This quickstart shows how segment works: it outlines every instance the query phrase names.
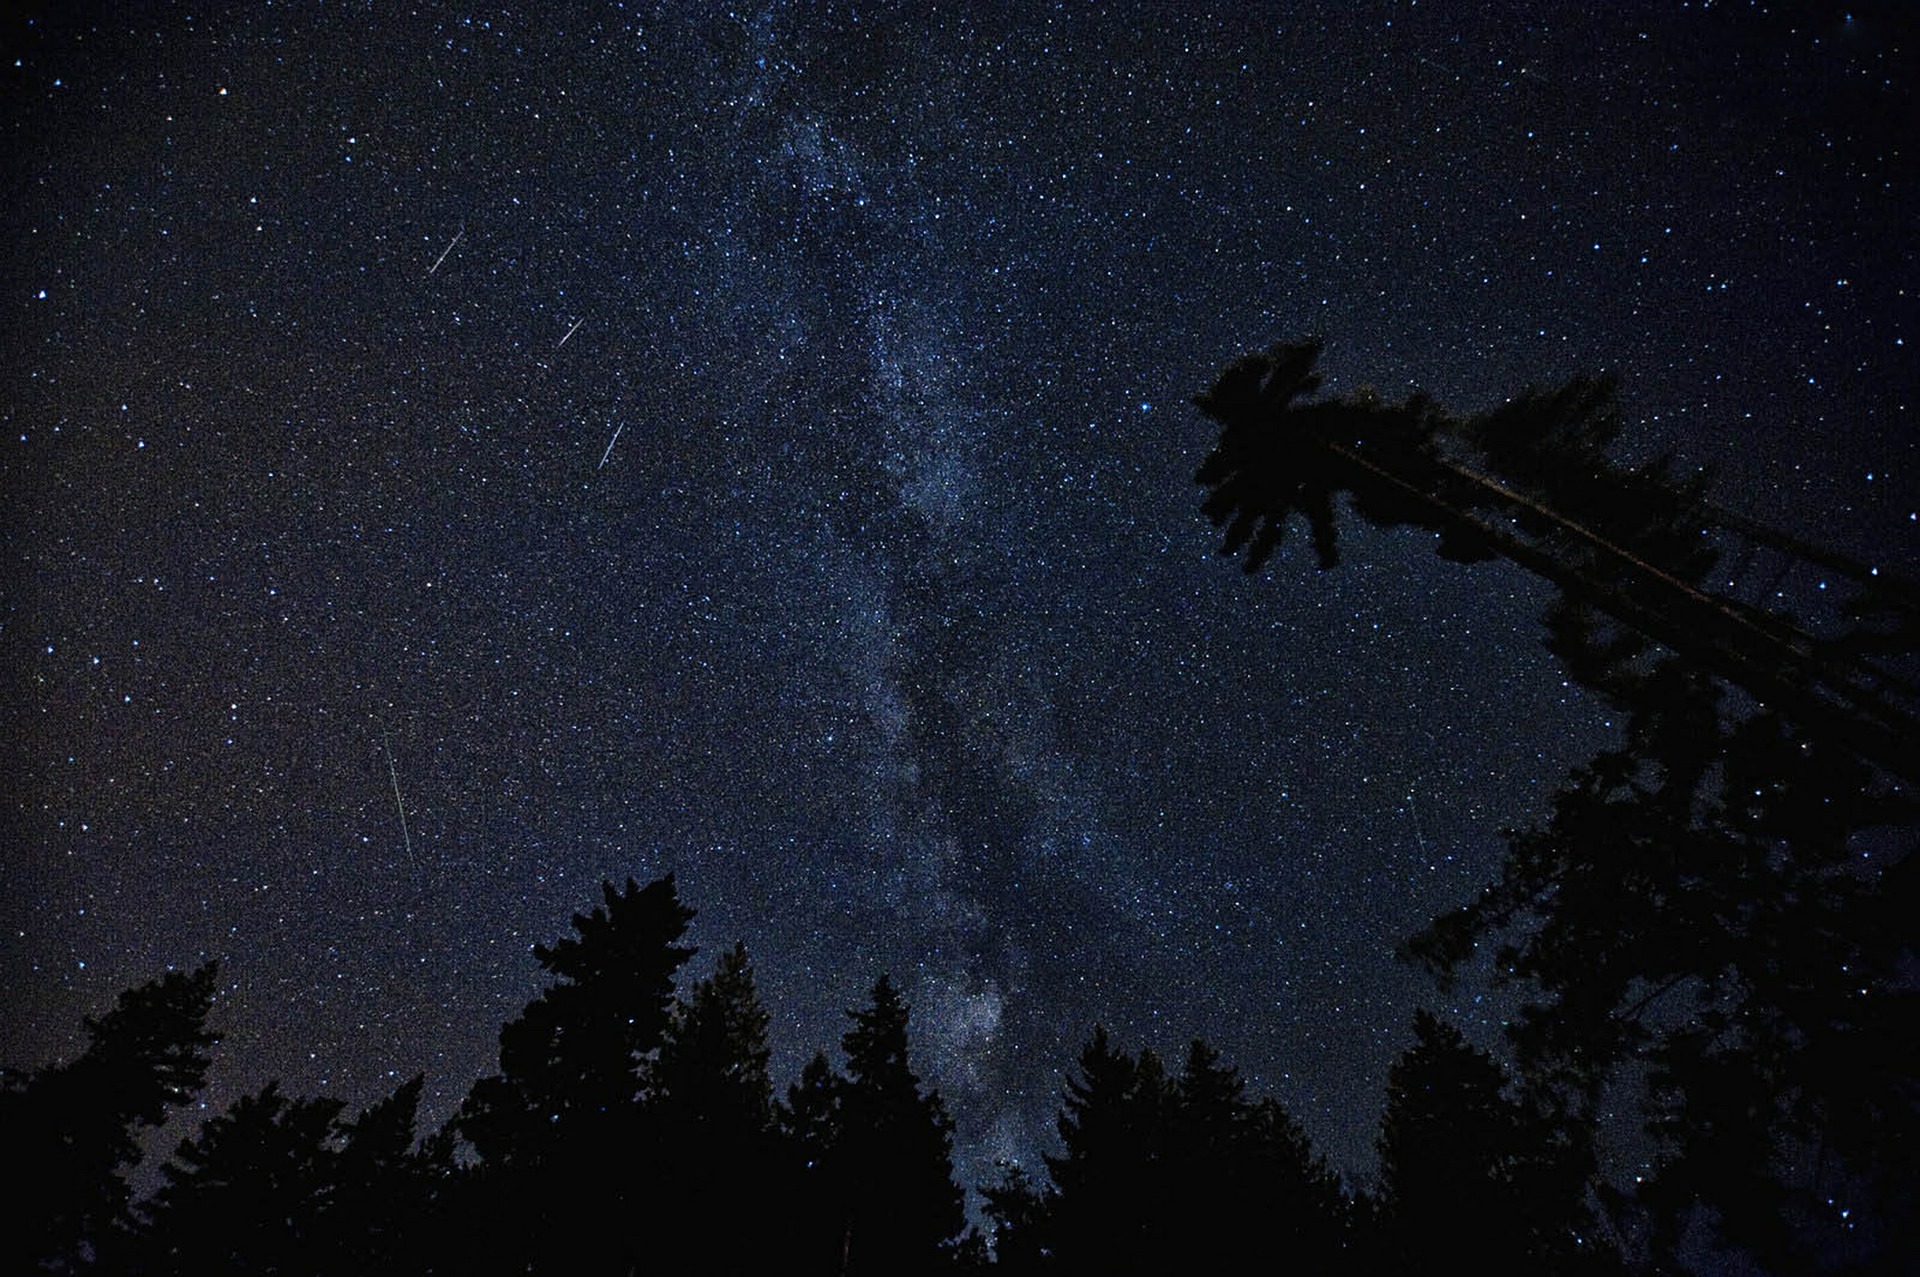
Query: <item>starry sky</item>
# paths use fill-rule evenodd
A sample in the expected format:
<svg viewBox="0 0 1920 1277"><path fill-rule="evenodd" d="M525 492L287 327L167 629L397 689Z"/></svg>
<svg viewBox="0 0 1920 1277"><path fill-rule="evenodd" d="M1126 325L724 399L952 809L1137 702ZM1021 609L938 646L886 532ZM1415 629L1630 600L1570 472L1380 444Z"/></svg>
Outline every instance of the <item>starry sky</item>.
<svg viewBox="0 0 1920 1277"><path fill-rule="evenodd" d="M677 873L705 970L735 938L755 957L782 1087L885 969L913 1002L916 1063L956 1112L959 1178L1048 1149L1063 1071L1098 1021L1128 1050L1208 1038L1364 1181L1387 1068L1424 1004L1493 1039L1504 999L1471 982L1444 996L1390 955L1395 942L1493 876L1502 842L1615 727L1540 648L1543 587L1510 566L1442 564L1421 538L1348 526L1343 567L1320 575L1298 536L1255 578L1218 556L1192 477L1214 431L1188 400L1240 351L1320 334L1332 391L1423 389L1460 411L1581 371L1621 373L1629 454L1712 467L1721 502L1910 573L1916 539L1916 33L1898 5L1289 3L1285 4L274 4L17 5L4 21L0 291L0 984L0 1060L32 1065L77 1049L80 1017L171 964L223 963L214 1105L266 1081L363 1102L422 1069L436 1121L494 1064L497 1028L540 988L530 945L558 937L605 880Z"/></svg>

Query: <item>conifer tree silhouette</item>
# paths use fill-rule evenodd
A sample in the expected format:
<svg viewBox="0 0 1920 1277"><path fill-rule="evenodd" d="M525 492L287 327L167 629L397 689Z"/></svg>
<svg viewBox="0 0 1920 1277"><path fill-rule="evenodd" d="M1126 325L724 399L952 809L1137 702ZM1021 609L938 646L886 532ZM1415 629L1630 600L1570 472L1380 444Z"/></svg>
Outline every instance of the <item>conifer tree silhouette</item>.
<svg viewBox="0 0 1920 1277"><path fill-rule="evenodd" d="M21 1076L9 1074L0 1093L0 1132L20 1173L9 1190L11 1222L0 1235L0 1269L73 1271L116 1245L127 1222L130 1193L127 1176L141 1157L141 1136L164 1123L170 1110L190 1104L203 1085L219 1035L205 1028L217 980L217 965L207 964L190 973L172 973L121 993L107 1015L84 1022L89 1045L78 1058Z"/></svg>
<svg viewBox="0 0 1920 1277"><path fill-rule="evenodd" d="M1150 1048L1136 1058L1113 1047L1104 1029L1098 1027L1079 1059L1079 1076L1069 1078L1058 1128L1066 1151L1045 1161L1055 1188L1043 1193L1021 1176L1007 1177L989 1193L990 1213L1008 1230L1006 1259L1034 1270L1072 1274L1123 1271L1191 1271L1259 1264L1329 1274L1345 1270L1348 1226L1346 1204L1338 1182L1298 1126L1274 1100L1249 1101L1239 1076L1202 1040L1191 1043L1180 1075L1172 1080Z"/></svg>
<svg viewBox="0 0 1920 1277"><path fill-rule="evenodd" d="M671 875L642 887L629 878L624 891L603 883L603 905L571 920L576 934L534 949L535 958L556 980L501 1031L501 1073L475 1082L454 1127L474 1148L479 1164L467 1190L466 1264L474 1270L624 1274L654 1241L639 1232L655 1212L659 1180L672 1172L653 1158L642 1110L647 1066L668 1024L675 973L695 952L678 944L693 913L677 901Z"/></svg>
<svg viewBox="0 0 1920 1277"><path fill-rule="evenodd" d="M952 1179L951 1147L953 1126L939 1092L924 1090L908 1059L908 1006L885 974L873 986L870 1005L850 1013L854 1023L842 1039L848 1070L841 1097L839 1163L848 1192L848 1272L860 1274L913 1273L941 1266L944 1246L956 1238L964 1226L963 1195Z"/></svg>
<svg viewBox="0 0 1920 1277"><path fill-rule="evenodd" d="M844 1270L850 1243L850 1222L844 1187L840 1181L841 1112L844 1081L835 1071L824 1050L815 1052L776 1109L776 1121L789 1161L791 1194L788 1205L795 1223L796 1257L793 1268L802 1273L839 1274Z"/></svg>
<svg viewBox="0 0 1920 1277"><path fill-rule="evenodd" d="M1048 1184L1038 1182L1019 1165L1003 1161L997 1164L998 1180L982 1186L983 1212L990 1222L992 1262L1001 1272L1014 1275L1052 1271L1056 1244L1051 1232L1051 1222L1057 1209L1057 1192Z"/></svg>
<svg viewBox="0 0 1920 1277"><path fill-rule="evenodd" d="M182 1143L161 1169L164 1182L154 1197L139 1207L144 1222L131 1252L133 1271L162 1275L260 1271L290 1275L425 1271L429 1257L421 1243L428 1223L430 1176L426 1157L415 1148L414 1122L424 1077L415 1077L350 1121L340 1100L289 1098L276 1083L241 1097Z"/></svg>
<svg viewBox="0 0 1920 1277"><path fill-rule="evenodd" d="M674 1006L651 1074L654 1089L671 1098L676 1117L697 1124L724 1142L756 1137L771 1125L773 1111L767 1035L768 1014L759 1001L752 967L743 944L738 944L721 958L713 975L696 983L688 998Z"/></svg>
<svg viewBox="0 0 1920 1277"><path fill-rule="evenodd" d="M790 1260L795 1184L775 1127L767 1036L768 1016L759 999L745 945L736 945L673 1011L649 1077L647 1134L658 1143L659 1156L675 1169L660 1185L660 1211L671 1226L658 1231L662 1242L651 1252L657 1264L679 1272L724 1274L776 1270ZM755 1218L756 1226L742 1227L743 1214Z"/></svg>
<svg viewBox="0 0 1920 1277"><path fill-rule="evenodd" d="M271 1082L262 1091L241 1097L181 1144L162 1170L165 1182L148 1208L142 1269L162 1275L254 1271L299 1274L331 1272L337 1234L329 1217L338 1180L331 1141L343 1104L336 1099L290 1099Z"/></svg>
<svg viewBox="0 0 1920 1277"><path fill-rule="evenodd" d="M799 1260L801 1270L850 1274L914 1274L947 1267L964 1224L963 1195L952 1179L952 1124L938 1091L924 1090L908 1059L909 1007L885 974L874 984L869 1005L848 1013L853 1022L841 1040L848 1067L845 1075L834 1074L824 1055L816 1055L792 1089L780 1117L800 1163L801 1203L810 1219L808 1253Z"/></svg>
<svg viewBox="0 0 1920 1277"><path fill-rule="evenodd" d="M1379 1142L1382 1183L1380 1209L1385 1257L1394 1271L1407 1274L1450 1273L1469 1267L1491 1272L1606 1272L1613 1260L1610 1244L1596 1226L1585 1204L1588 1159L1583 1147L1562 1137L1546 1118L1509 1093L1508 1078L1489 1054L1468 1045L1458 1030L1422 1010L1416 1014L1416 1042L1392 1065Z"/></svg>
<svg viewBox="0 0 1920 1277"><path fill-rule="evenodd" d="M1439 555L1463 562L1502 556L1558 587L1548 641L1577 677L1609 695L1636 691L1639 661L1658 643L1789 714L1806 729L1914 782L1920 779L1920 686L1879 658L1920 646L1920 588L1777 531L1706 500L1706 475L1683 476L1669 457L1639 466L1619 465L1608 454L1623 428L1612 378L1577 378L1550 390L1527 390L1491 412L1460 419L1419 394L1392 406L1369 392L1343 399L1317 399L1319 342L1285 344L1235 360L1194 403L1222 425L1218 441L1195 476L1208 491L1202 510L1225 531L1220 553L1242 555L1250 573L1268 562L1295 513L1306 517L1322 569L1338 564L1337 498L1347 496L1355 514L1378 527L1416 527L1434 534ZM1856 613L1878 626L1818 639L1788 618L1703 583L1730 537L1850 576L1857 587Z"/></svg>
<svg viewBox="0 0 1920 1277"><path fill-rule="evenodd" d="M444 1228L445 1193L453 1181L451 1154L442 1141L418 1142L417 1117L426 1075L418 1073L349 1122L336 1122L338 1154L329 1220L344 1272L424 1273L431 1268Z"/></svg>
<svg viewBox="0 0 1920 1277"><path fill-rule="evenodd" d="M1098 1025L1079 1059L1079 1077L1070 1077L1057 1127L1065 1152L1044 1161L1058 1195L1047 1227L1048 1247L1066 1272L1109 1271L1137 1260L1165 1262L1156 1233L1166 1189L1163 1151L1174 1095L1158 1056L1148 1048L1137 1059L1113 1047L1103 1026Z"/></svg>

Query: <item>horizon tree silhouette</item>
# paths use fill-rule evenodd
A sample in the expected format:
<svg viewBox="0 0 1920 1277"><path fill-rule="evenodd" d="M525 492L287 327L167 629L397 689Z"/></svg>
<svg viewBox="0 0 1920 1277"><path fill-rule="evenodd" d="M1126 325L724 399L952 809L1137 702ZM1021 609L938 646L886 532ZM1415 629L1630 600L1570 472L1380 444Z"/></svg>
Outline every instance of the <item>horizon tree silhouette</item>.
<svg viewBox="0 0 1920 1277"><path fill-rule="evenodd" d="M1114 1047L1104 1028L1097 1025L1066 1085L1057 1125L1064 1151L1043 1158L1051 1183L1040 1185L1018 1167L1007 1167L1000 1182L982 1190L995 1227L994 1252L1007 1271L1086 1274L1122 1271L1184 1271L1259 1263L1317 1273L1352 1272L1352 1216L1337 1177L1315 1151L1302 1128L1272 1098L1248 1099L1243 1081L1204 1040L1191 1042L1180 1075L1172 1077L1150 1047L1134 1056Z"/></svg>
<svg viewBox="0 0 1920 1277"><path fill-rule="evenodd" d="M695 952L679 944L694 913L678 901L671 875L642 887L629 878L623 891L603 883L603 904L572 918L575 934L534 948L534 956L555 980L500 1032L500 1073L477 1080L451 1126L471 1146L477 1159L465 1190L465 1262L471 1270L625 1275L658 1242L644 1230L658 1223L658 1181L672 1172L655 1162L642 1109L649 1064L669 1025L676 972Z"/></svg>
<svg viewBox="0 0 1920 1277"><path fill-rule="evenodd" d="M774 1270L782 1266L799 1221L793 1218L798 1179L777 1126L769 1068L768 1013L760 1001L745 945L738 943L720 958L713 972L675 1004L649 1073L646 1131L673 1172L659 1181L661 1216L672 1223L652 1252L655 1264L679 1272L720 1274ZM741 1227L743 1208L759 1219L759 1227Z"/></svg>
<svg viewBox="0 0 1920 1277"><path fill-rule="evenodd" d="M12 1222L0 1232L0 1267L8 1271L78 1272L122 1241L131 1222L129 1173L142 1158L142 1137L164 1124L171 1111L189 1105L204 1086L218 1034L206 1028L218 976L218 964L207 963L189 973L172 972L122 992L106 1015L84 1020L88 1046L77 1058L22 1074L9 1071L0 1087L0 1131L17 1166L27 1170L8 1191Z"/></svg>
<svg viewBox="0 0 1920 1277"><path fill-rule="evenodd" d="M425 1271L431 1254L424 1245L432 1184L429 1154L416 1148L415 1122L424 1076L418 1074L352 1120L344 1119L345 1102L334 1098L301 1098L282 1095L277 1081L239 1098L184 1140L161 1168L163 1184L139 1209L142 1224L124 1267L133 1273L163 1275L255 1271L316 1276L374 1271Z"/></svg>
<svg viewBox="0 0 1920 1277"><path fill-rule="evenodd" d="M1381 1180L1376 1209L1380 1261L1393 1271L1409 1275L1458 1272L1464 1266L1494 1272L1610 1273L1622 1271L1610 1239L1597 1227L1586 1202L1592 1155L1579 1130L1568 1132L1509 1091L1509 1077L1490 1054L1468 1044L1458 1029L1422 1009L1415 1016L1415 1041L1392 1064L1378 1141Z"/></svg>
<svg viewBox="0 0 1920 1277"><path fill-rule="evenodd" d="M779 1118L799 1160L799 1213L808 1220L806 1252L793 1262L803 1271L843 1274L914 1274L950 1267L965 1224L964 1195L952 1180L952 1123L938 1090L926 1090L909 1062L909 1008L886 973L874 984L868 1005L847 1012L852 1022L842 1039L846 1074L836 1073L823 1053L815 1054L790 1090Z"/></svg>

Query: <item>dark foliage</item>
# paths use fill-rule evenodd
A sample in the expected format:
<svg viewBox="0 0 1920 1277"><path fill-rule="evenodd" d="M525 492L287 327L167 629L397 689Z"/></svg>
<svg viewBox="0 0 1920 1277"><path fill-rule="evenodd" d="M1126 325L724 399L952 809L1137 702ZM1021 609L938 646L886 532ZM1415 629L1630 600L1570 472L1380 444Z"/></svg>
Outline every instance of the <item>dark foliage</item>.
<svg viewBox="0 0 1920 1277"><path fill-rule="evenodd" d="M656 1267L680 1273L739 1273L772 1271L785 1265L794 1232L804 1221L793 1206L798 1174L775 1126L767 1037L768 1016L758 997L746 948L737 944L673 1011L649 1076L642 1137L653 1146L655 1159L673 1171L658 1181L651 1255ZM742 1227L742 1204L749 1204L756 1225Z"/></svg>
<svg viewBox="0 0 1920 1277"><path fill-rule="evenodd" d="M10 1222L0 1234L0 1268L8 1272L77 1270L102 1249L112 1249L128 1220L128 1174L141 1157L141 1136L163 1124L170 1110L188 1105L202 1087L218 1035L206 1028L218 970L210 963L189 974L172 973L121 994L111 1012L85 1023L89 1044L82 1056L20 1077L9 1073L0 1094L0 1126L12 1163L23 1171L9 1191Z"/></svg>
<svg viewBox="0 0 1920 1277"><path fill-rule="evenodd" d="M1244 556L1249 572L1266 564L1296 512L1307 520L1322 569L1338 564L1336 505L1343 495L1356 515L1379 528L1420 528L1434 535L1439 556L1462 562L1501 556L1553 583L1561 594L1549 616L1549 644L1578 679L1610 696L1630 696L1642 685L1643 660L1664 645L1691 665L1790 713L1800 725L1912 781L1920 782L1920 721L1914 682L1870 658L1920 648L1920 590L1708 502L1706 474L1682 475L1668 457L1640 466L1621 465L1608 455L1622 428L1613 380L1580 377L1554 389L1525 391L1494 411L1467 418L1451 416L1420 395L1390 406L1368 392L1344 399L1317 399L1319 343L1299 343L1240 358L1195 403L1222 425L1219 440L1198 471L1207 517L1226 528L1221 553ZM1816 640L1786 617L1703 585L1730 537L1855 576L1860 588L1852 606L1863 627L1839 636Z"/></svg>
<svg viewBox="0 0 1920 1277"><path fill-rule="evenodd" d="M643 887L630 879L622 892L605 883L602 906L571 920L577 934L534 949L534 956L556 981L501 1031L501 1073L476 1082L454 1125L479 1156L465 1187L473 1225L461 1233L468 1270L625 1274L653 1242L636 1226L674 1171L649 1154L654 1144L643 1102L649 1064L670 1023L675 973L694 953L678 944L693 913L677 900L671 876Z"/></svg>
<svg viewBox="0 0 1920 1277"><path fill-rule="evenodd" d="M437 1173L430 1157L415 1148L414 1119L424 1078L416 1077L353 1121L344 1120L339 1100L286 1098L275 1084L238 1100L181 1145L162 1171L165 1183L144 1210L145 1226L133 1250L137 1272L181 1275L220 1272L338 1275L423 1268L429 1256L416 1245L429 1215Z"/></svg>
<svg viewBox="0 0 1920 1277"><path fill-rule="evenodd" d="M1722 1238L1776 1271L1838 1269L1914 1253L1920 1090L1902 1028L1920 1011L1912 974L1916 887L1909 808L1862 763L1765 713L1722 726L1713 713L1713 687L1668 666L1623 750L1607 753L1576 774L1543 826L1514 835L1502 878L1468 906L1439 919L1409 950L1444 970L1468 958L1480 936L1501 937L1492 954L1497 973L1539 991L1512 1031L1527 1076L1568 1113L1594 1115L1624 1076L1646 1077L1642 1106L1662 1154L1657 1173L1622 1212L1638 1217L1654 1254L1672 1258L1701 1207L1711 1211Z"/></svg>
<svg viewBox="0 0 1920 1277"><path fill-rule="evenodd" d="M1466 1044L1458 1030L1423 1011L1416 1016L1416 1043L1392 1066L1379 1144L1381 1171L1377 1242L1383 1267L1403 1274L1452 1273L1470 1269L1505 1273L1618 1271L1617 1257L1586 1205L1590 1159L1578 1130L1568 1132L1510 1092L1506 1074L1489 1055Z"/></svg>
<svg viewBox="0 0 1920 1277"><path fill-rule="evenodd" d="M1920 720L1912 710L1916 681L1891 662L1920 650L1920 590L1707 502L1704 477L1682 479L1667 462L1628 468L1606 455L1620 429L1611 383L1581 379L1467 420L1449 417L1422 399L1388 410L1369 399L1301 402L1317 390L1316 345L1290 345L1236 362L1199 402L1224 428L1200 475L1208 514L1254 569L1267 559L1292 511L1305 512L1325 567L1334 563L1333 498L1346 493L1356 514L1380 527L1414 526L1436 534L1442 558L1504 557L1552 582L1560 592L1547 617L1548 644L1573 676L1625 711L1627 741L1575 773L1543 826L1513 834L1501 878L1474 902L1437 920L1405 949L1444 977L1490 951L1494 973L1538 994L1512 1031L1525 1084L1563 1132L1576 1132L1636 1089L1661 1158L1649 1183L1608 1192L1620 1223L1655 1263L1672 1264L1703 1227L1772 1271L1900 1271L1920 1250L1920 1086L1900 1029L1916 1016L1914 781L1920 780ZM1792 619L1708 586L1735 544L1854 579L1849 625L1818 639Z"/></svg>
<svg viewBox="0 0 1920 1277"><path fill-rule="evenodd" d="M799 1265L804 1270L858 1274L917 1273L947 1266L964 1225L963 1196L951 1177L952 1124L938 1092L924 1090L908 1059L908 1007L885 974L874 985L870 1006L849 1012L853 1023L842 1039L847 1074L836 1076L824 1056L814 1057L791 1092L781 1122L796 1146L807 1222Z"/></svg>
<svg viewBox="0 0 1920 1277"><path fill-rule="evenodd" d="M1151 1049L1135 1057L1113 1048L1103 1028L1097 1030L1079 1060L1079 1076L1070 1079L1058 1126L1065 1153L1045 1159L1053 1187L1045 1190L1015 1169L985 1193L1000 1262L1010 1270L1080 1273L1127 1271L1153 1272L1255 1266L1314 1272L1351 1271L1349 1213L1339 1185L1295 1122L1272 1100L1249 1101L1238 1076L1203 1042L1192 1043L1181 1075L1171 1079Z"/></svg>
<svg viewBox="0 0 1920 1277"><path fill-rule="evenodd" d="M676 900L671 876L642 888L630 878L623 892L603 886L604 906L572 918L577 935L534 949L534 956L556 981L501 1031L501 1073L477 1083L461 1115L458 1128L488 1163L535 1162L579 1132L586 1139L630 1111L640 1099L644 1059L658 1046L668 1023L675 973L694 951L676 946L693 914Z"/></svg>
<svg viewBox="0 0 1920 1277"><path fill-rule="evenodd" d="M844 1073L817 1054L780 1106L772 1102L766 1024L745 949L735 946L683 998L661 1002L657 992L688 955L678 943L689 915L666 882L607 893L607 910L575 919L582 941L537 951L564 978L507 1028L539 1023L551 1044L572 1033L605 1044L611 1059L585 1060L559 1046L512 1056L517 1061L571 1060L569 1072L542 1067L543 1092L506 1073L476 1085L475 1095L539 1096L558 1120L499 1124L457 1160L453 1133L490 1110L471 1100L441 1136L415 1138L421 1076L350 1119L338 1100L289 1097L275 1083L237 1100L177 1145L154 1195L111 1222L83 1221L68 1253L43 1267L149 1274L259 1271L315 1277L365 1273L618 1272L901 1274L986 1268L1069 1273L1262 1266L1330 1274L1418 1268L1447 1228L1469 1226L1489 1258L1573 1271L1562 1242L1586 1222L1577 1197L1583 1174L1555 1130L1506 1095L1497 1066L1424 1017L1420 1043L1397 1068L1382 1146L1389 1185L1378 1212L1350 1202L1299 1126L1273 1100L1250 1097L1237 1073L1197 1040L1173 1077L1150 1049L1131 1057L1097 1029L1068 1085L1048 1184L1014 1171L983 1193L994 1236L967 1233L950 1157L952 1126L939 1095L923 1086L910 1064L907 1003L884 975L843 1036ZM157 1094L181 1095L204 1074L210 972L141 987L92 1028L100 1054L138 1040ZM655 1029L630 1035L590 1024L622 1007ZM77 1218L72 1205L43 1190L59 1219Z"/></svg>

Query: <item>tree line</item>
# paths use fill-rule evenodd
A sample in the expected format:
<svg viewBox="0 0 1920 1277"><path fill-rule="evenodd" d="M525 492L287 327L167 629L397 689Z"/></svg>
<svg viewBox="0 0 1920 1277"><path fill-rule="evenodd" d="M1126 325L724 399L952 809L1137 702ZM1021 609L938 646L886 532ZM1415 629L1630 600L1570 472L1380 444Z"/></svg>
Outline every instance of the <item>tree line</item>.
<svg viewBox="0 0 1920 1277"><path fill-rule="evenodd" d="M779 1099L769 1076L768 1020L743 946L722 954L710 974L676 994L676 976L694 952L680 943L692 916L671 879L604 887L602 904L573 918L571 934L534 951L551 982L500 1034L500 1071L477 1081L455 1115L435 1132L419 1131L420 1075L356 1114L337 1099L289 1096L275 1083L237 1099L173 1147L152 1194L137 1199L130 1184L148 1136L202 1092L219 1037L210 1027L218 968L172 973L121 994L111 1011L86 1023L88 1047L75 1059L5 1076L0 1121L16 1169L5 1270L103 1274L734 1273L907 1274L992 1267L1014 1273L1153 1271L1255 1258L1304 1273L1438 1272L1469 1256L1494 1271L1608 1271L1608 1247L1588 1205L1582 1154L1526 1108L1501 1067L1449 1025L1421 1012L1414 1044L1393 1067L1379 1145L1383 1167L1377 1193L1350 1190L1275 1099L1251 1096L1236 1072L1200 1040L1174 1071L1149 1048L1130 1054L1096 1028L1068 1082L1058 1122L1061 1149L1036 1174L1011 1166L982 1190L986 1227L969 1227L952 1169L952 1119L909 1062L909 1006L884 974L849 1019L838 1066L818 1052Z"/></svg>

